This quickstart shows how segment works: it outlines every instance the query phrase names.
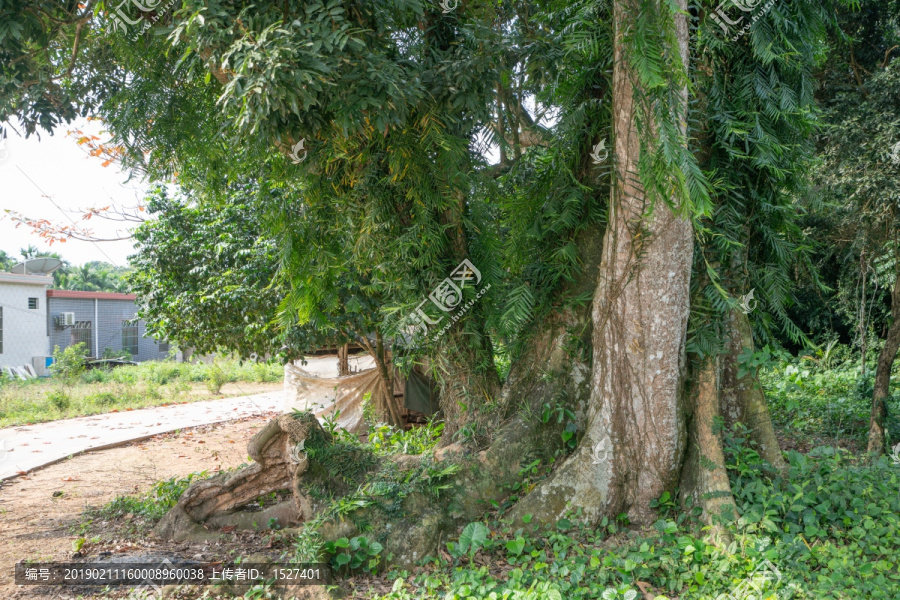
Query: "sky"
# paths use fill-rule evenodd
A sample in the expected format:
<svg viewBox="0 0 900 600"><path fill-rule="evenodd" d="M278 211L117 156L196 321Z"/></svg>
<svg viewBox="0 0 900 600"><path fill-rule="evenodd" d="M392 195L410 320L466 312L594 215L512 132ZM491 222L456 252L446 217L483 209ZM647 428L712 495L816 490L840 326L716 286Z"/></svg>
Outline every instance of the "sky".
<svg viewBox="0 0 900 600"><path fill-rule="evenodd" d="M19 250L33 244L39 249L57 252L75 266L95 259L126 267L128 255L134 252L132 241L102 242L94 243L70 239L66 242L49 245L24 225L17 227L5 211L11 210L31 218L45 219L62 224L81 223L82 209L112 205L135 206L148 186L144 182L133 180L127 183L128 175L113 164L103 168L101 158L92 157L66 132L77 129L103 137L100 123L79 120L55 131L53 136L42 132L39 140L35 134L25 140L15 130L23 131L16 123L7 127L6 158L0 152L0 249L17 258L21 258ZM125 224L109 222L94 217L89 224L98 237L117 237Z"/></svg>

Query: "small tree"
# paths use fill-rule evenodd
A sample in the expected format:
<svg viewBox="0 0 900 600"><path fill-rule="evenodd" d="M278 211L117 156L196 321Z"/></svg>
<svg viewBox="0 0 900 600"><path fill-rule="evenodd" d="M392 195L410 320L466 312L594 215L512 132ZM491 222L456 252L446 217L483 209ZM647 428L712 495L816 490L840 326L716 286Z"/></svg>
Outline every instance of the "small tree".
<svg viewBox="0 0 900 600"><path fill-rule="evenodd" d="M68 347L62 350L56 345L53 352L53 363L51 370L53 374L68 383L70 383L79 377L85 370L85 363L88 352L86 344L82 342Z"/></svg>

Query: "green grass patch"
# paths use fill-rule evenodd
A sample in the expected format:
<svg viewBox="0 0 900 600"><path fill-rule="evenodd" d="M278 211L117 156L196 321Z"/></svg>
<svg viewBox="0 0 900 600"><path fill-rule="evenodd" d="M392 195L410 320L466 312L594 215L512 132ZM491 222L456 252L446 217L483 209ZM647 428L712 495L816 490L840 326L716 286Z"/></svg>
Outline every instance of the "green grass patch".
<svg viewBox="0 0 900 600"><path fill-rule="evenodd" d="M90 518L99 518L107 520L121 519L129 515L140 518L146 525L152 526L162 518L178 501L183 493L195 479L203 479L209 475L206 471L191 474L183 478L174 477L169 479L156 482L149 492L134 496L119 496L99 509L87 512Z"/></svg>
<svg viewBox="0 0 900 600"><path fill-rule="evenodd" d="M76 376L56 376L25 381L0 376L0 427L42 422L113 411L142 408L177 402L188 402L257 393L269 390L283 378L283 366L278 364L244 363L234 360L218 360L211 364L196 364L148 361L138 365L82 371Z"/></svg>

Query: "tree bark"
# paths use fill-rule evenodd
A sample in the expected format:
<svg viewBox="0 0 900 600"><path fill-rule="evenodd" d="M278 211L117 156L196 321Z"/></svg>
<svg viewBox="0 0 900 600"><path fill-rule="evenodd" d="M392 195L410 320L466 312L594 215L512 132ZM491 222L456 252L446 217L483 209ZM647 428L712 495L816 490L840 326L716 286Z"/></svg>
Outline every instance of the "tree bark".
<svg viewBox="0 0 900 600"><path fill-rule="evenodd" d="M879 355L876 371L873 394L868 442L868 451L870 455L878 456L884 453L885 440L884 423L886 415L886 400L890 395L890 378L892 369L900 344L900 270L898 270L891 296L891 313L892 321L887 334L884 345Z"/></svg>
<svg viewBox="0 0 900 600"><path fill-rule="evenodd" d="M726 544L732 541L725 524L738 516L725 466L725 461L720 437L715 424L719 417L720 391L720 362L718 357L706 357L703 362L691 387L691 417L688 425L690 442L681 478L682 504L687 506L689 498L692 506L699 506L702 510L701 520L711 528L711 536L716 542Z"/></svg>
<svg viewBox="0 0 900 600"><path fill-rule="evenodd" d="M500 395L502 386L493 359L490 340L483 330L484 321L479 313L469 317L468 323L458 323L456 329L448 331L441 345L432 358L432 372L440 386L439 404L443 415L444 428L441 445L451 444L454 436L462 427L470 427L480 443L490 433L490 429L500 423L502 416L482 408L495 402Z"/></svg>
<svg viewBox="0 0 900 600"><path fill-rule="evenodd" d="M728 323L729 335L723 360L721 394L721 411L726 427L731 428L739 422L745 425L750 431L751 439L756 443L756 449L760 456L780 472L784 474L788 466L783 457L775 434L763 389L755 374L748 372L742 377L738 376L739 371L738 358L744 351L754 351L751 326L748 316L736 308L731 312Z"/></svg>
<svg viewBox="0 0 900 600"><path fill-rule="evenodd" d="M636 78L624 52L623 37L638 9L634 0L617 0L613 7L615 38L613 81L613 137L617 163L597 289L593 306L593 347L592 386L586 433L574 454L533 493L540 501L530 500L536 517L547 522L560 518L570 506L581 508L585 519L594 523L602 517L627 513L632 522L645 525L656 519L649 503L677 485L686 442L682 393L685 340L689 309L689 284L692 266L692 224L659 201L650 212L649 199L637 176L641 145L637 128ZM682 62L688 64L688 30L685 14L674 15Z"/></svg>
<svg viewBox="0 0 900 600"><path fill-rule="evenodd" d="M338 376L350 375L349 362L349 344L345 344L337 348L338 362Z"/></svg>

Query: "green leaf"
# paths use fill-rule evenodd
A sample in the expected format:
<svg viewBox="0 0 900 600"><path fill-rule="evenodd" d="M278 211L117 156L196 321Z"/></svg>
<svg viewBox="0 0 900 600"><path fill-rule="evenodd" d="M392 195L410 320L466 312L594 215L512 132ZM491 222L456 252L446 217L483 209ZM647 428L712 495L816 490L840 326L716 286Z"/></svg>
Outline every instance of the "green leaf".
<svg viewBox="0 0 900 600"><path fill-rule="evenodd" d="M472 522L465 526L459 538L459 544L461 553L465 553L474 554L483 546L489 534L489 529L483 523L477 522Z"/></svg>
<svg viewBox="0 0 900 600"><path fill-rule="evenodd" d="M509 552L514 555L517 556L521 554L526 544L525 540L521 537L517 537L515 540L511 540L506 543L506 547Z"/></svg>
<svg viewBox="0 0 900 600"><path fill-rule="evenodd" d="M368 555L375 556L379 554L383 551L383 545L378 542L373 541L369 544L368 549Z"/></svg>

